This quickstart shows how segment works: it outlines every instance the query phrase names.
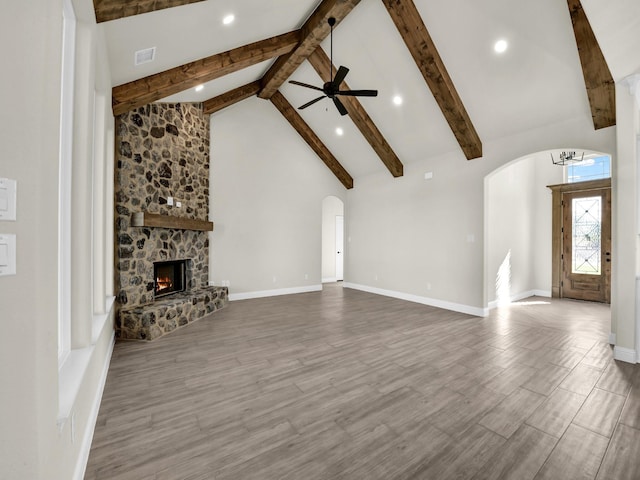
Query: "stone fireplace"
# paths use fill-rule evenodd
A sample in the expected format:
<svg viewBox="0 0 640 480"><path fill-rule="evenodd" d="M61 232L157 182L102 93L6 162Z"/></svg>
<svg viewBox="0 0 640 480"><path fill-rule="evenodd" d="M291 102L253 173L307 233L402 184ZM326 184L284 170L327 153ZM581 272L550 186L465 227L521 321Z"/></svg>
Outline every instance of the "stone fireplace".
<svg viewBox="0 0 640 480"><path fill-rule="evenodd" d="M116 329L118 338L127 339L152 340L200 318L227 304L227 287L209 287L209 240L208 235L209 195L209 118L203 113L201 104L171 104L153 103L116 117L117 161L115 176L116 279L118 306ZM171 272L171 288L159 284L158 266L166 273Z"/></svg>

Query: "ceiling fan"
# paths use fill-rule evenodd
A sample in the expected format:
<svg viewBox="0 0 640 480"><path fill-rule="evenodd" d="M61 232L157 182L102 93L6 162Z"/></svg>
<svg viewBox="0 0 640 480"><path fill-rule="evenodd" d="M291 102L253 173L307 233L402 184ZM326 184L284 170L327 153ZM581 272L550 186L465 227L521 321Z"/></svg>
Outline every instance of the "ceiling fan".
<svg viewBox="0 0 640 480"><path fill-rule="evenodd" d="M304 109L327 97L332 99L337 109L342 116L347 115L348 112L338 97L339 95L348 96L354 96L377 97L378 90L340 90L340 85L344 80L349 71L348 67L340 66L334 78L333 75L333 28L336 22L335 17L329 17L328 22L331 28L331 35L330 39L331 49L331 66L332 78L324 84L322 88L290 79L289 83L300 86L323 92L324 94L297 108L300 110Z"/></svg>

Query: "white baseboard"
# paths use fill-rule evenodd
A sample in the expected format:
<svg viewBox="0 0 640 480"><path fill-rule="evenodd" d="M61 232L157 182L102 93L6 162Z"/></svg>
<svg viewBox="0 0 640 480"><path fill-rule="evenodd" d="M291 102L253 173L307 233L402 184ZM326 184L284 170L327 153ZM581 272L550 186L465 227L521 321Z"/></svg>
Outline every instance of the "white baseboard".
<svg viewBox="0 0 640 480"><path fill-rule="evenodd" d="M338 281L336 277L323 277L322 279L322 283L334 283Z"/></svg>
<svg viewBox="0 0 640 480"><path fill-rule="evenodd" d="M612 332L609 335L609 344L615 346L617 342L616 343L616 339L617 341L616 334Z"/></svg>
<svg viewBox="0 0 640 480"><path fill-rule="evenodd" d="M526 298L534 296L549 298L553 297L552 296L551 291L543 290L532 290L524 292L511 296L508 301L504 302L495 300L488 303L489 309L493 309L501 305L517 302Z"/></svg>
<svg viewBox="0 0 640 480"><path fill-rule="evenodd" d="M73 480L82 480L85 474L96 424L109 368L115 344L115 331L112 331L107 352L100 377L98 387L95 393L82 441L73 477Z"/></svg>
<svg viewBox="0 0 640 480"><path fill-rule="evenodd" d="M268 290L239 293L229 293L229 300L232 301L261 298L276 296L322 291L322 284L316 285Z"/></svg>
<svg viewBox="0 0 640 480"><path fill-rule="evenodd" d="M637 355L636 350L617 346L614 347L613 355L615 360L623 361L629 363L635 364L639 360Z"/></svg>
<svg viewBox="0 0 640 480"><path fill-rule="evenodd" d="M552 298L552 294L551 290L533 290L531 291L532 295L530 296L536 296L548 298Z"/></svg>
<svg viewBox="0 0 640 480"><path fill-rule="evenodd" d="M422 304L444 309L481 317L488 316L489 310L485 308L476 307L460 304L429 298L406 293L388 290L362 285L345 282L343 287L367 292Z"/></svg>

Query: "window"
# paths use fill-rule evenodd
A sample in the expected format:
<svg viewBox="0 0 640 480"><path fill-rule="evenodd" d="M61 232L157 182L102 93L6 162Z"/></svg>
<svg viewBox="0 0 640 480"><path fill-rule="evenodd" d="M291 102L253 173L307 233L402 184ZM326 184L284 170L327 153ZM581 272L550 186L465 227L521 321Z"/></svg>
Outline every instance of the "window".
<svg viewBox="0 0 640 480"><path fill-rule="evenodd" d="M567 183L574 183L611 177L611 158L607 155L595 155L593 156L587 156L583 161L566 167Z"/></svg>
<svg viewBox="0 0 640 480"><path fill-rule="evenodd" d="M602 201L602 196L593 196L595 197L574 198L572 201L572 231L573 235L572 248L572 273L600 275L601 273Z"/></svg>

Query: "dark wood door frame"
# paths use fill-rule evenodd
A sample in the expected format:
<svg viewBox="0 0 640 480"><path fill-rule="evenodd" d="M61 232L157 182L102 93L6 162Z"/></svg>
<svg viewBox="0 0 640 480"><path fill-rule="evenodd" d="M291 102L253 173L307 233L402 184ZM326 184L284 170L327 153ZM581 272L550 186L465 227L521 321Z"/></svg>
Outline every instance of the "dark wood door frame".
<svg viewBox="0 0 640 480"><path fill-rule="evenodd" d="M552 298L562 298L562 249L563 245L562 236L563 214L562 198L564 193L570 193L601 189L611 189L611 178L574 183L551 185L547 186L552 192Z"/></svg>

